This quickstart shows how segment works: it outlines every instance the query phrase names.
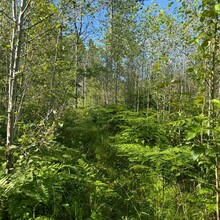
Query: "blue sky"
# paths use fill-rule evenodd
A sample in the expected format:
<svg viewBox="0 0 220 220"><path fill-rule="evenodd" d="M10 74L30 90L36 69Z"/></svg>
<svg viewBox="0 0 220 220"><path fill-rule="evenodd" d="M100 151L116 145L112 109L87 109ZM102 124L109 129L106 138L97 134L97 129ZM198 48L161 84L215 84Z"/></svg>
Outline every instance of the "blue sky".
<svg viewBox="0 0 220 220"><path fill-rule="evenodd" d="M165 0L156 0L156 3L162 6L162 7L166 7L167 3L167 1Z"/></svg>
<svg viewBox="0 0 220 220"><path fill-rule="evenodd" d="M103 30L100 29L101 25L102 26L98 20L101 19L105 20L105 13L103 13L103 9L102 11L97 13L95 16L96 17L93 21L93 26L90 27L90 30L92 30L89 34L90 38L92 35L93 40L102 40L103 35L102 37ZM167 10L167 5L172 1L172 2L176 2L175 0L144 0L144 4L145 6L149 6L153 4L157 4L162 8L165 10ZM171 9L168 13L172 13L173 11L173 10L177 4L175 3L174 3ZM88 20L85 18L84 17L86 25L90 19L89 17ZM56 4L58 1L59 0L55 0Z"/></svg>
<svg viewBox="0 0 220 220"><path fill-rule="evenodd" d="M157 4L162 8L168 12L166 13L173 13L175 9L175 8L179 6L179 3L176 3L179 1L175 0L144 0L144 4L147 6L149 6L156 3ZM171 3L172 1L172 4L169 10L168 11L168 7L167 7L169 3Z"/></svg>
<svg viewBox="0 0 220 220"><path fill-rule="evenodd" d="M166 8L168 4L168 3L173 2L174 2L173 6L172 4L171 10L172 12L172 7L173 9L176 5L177 7L177 3L175 3L176 1L174 0L173 1L169 0L145 0L145 5L150 5L154 3L156 3L162 7L162 8Z"/></svg>

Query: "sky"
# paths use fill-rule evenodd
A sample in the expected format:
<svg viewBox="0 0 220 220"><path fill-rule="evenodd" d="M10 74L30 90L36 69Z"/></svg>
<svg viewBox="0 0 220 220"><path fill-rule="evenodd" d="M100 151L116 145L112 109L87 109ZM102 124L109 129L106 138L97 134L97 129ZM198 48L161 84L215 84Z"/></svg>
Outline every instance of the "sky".
<svg viewBox="0 0 220 220"><path fill-rule="evenodd" d="M154 3L158 4L159 5L163 8L167 8L168 3L173 2L173 4L171 8L171 12L172 10L176 5L177 7L177 4L175 0L171 1L172 0L144 0L145 4L146 5L150 5Z"/></svg>
<svg viewBox="0 0 220 220"><path fill-rule="evenodd" d="M96 17L93 21L93 25L90 30L89 32L90 38L92 35L93 40L98 40L96 41L102 40L101 34L102 32L102 30L100 30L101 25L102 26L98 20L106 19L105 16L105 12L104 14L102 10L102 12L98 12L95 16ZM153 4L157 4L162 8L165 10L167 10L167 6L170 1L174 2L176 1L174 0L144 0L144 4L146 7L151 5ZM175 2L168 13L172 13L173 12L173 8L174 8L176 4ZM85 16L84 19L86 21L86 25L90 19L89 17L87 21L87 19ZM56 4L58 1L59 0L55 0Z"/></svg>
<svg viewBox="0 0 220 220"><path fill-rule="evenodd" d="M166 7L167 3L167 1L165 0L155 0L155 2L163 7ZM150 2L149 0L147 1Z"/></svg>
<svg viewBox="0 0 220 220"><path fill-rule="evenodd" d="M162 8L165 10L167 10L167 6L169 2L172 2L170 1L172 0L144 0L144 4L145 6L149 6L153 4L157 4ZM99 41L100 39L100 34L101 33L97 34L100 30L96 30L92 35L93 35L93 40L95 40ZM174 3L171 8L169 12L167 13L172 13L175 6L176 5L175 0L172 1L173 2L174 2ZM100 23L94 20L94 26L99 29L100 25ZM100 19L104 14L102 13L97 16L101 16L97 19Z"/></svg>

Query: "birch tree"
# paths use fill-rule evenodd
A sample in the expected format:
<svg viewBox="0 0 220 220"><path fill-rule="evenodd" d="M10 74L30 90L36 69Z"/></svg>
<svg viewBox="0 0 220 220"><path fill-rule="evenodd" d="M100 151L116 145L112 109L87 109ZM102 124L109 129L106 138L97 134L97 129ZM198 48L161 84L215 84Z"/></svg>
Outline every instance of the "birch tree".
<svg viewBox="0 0 220 220"><path fill-rule="evenodd" d="M39 61L39 54L40 50L36 52L36 48L39 47L38 40L42 38L49 33L52 33L52 29L55 29L56 24L51 28L41 24L50 19L55 13L56 9L54 5L49 2L39 1L39 2L23 0L20 1L12 0L10 7L11 12L7 14L8 19L11 23L10 36L10 50L8 74L8 99L7 136L6 144L7 146L7 172L11 172L13 165L13 149L17 135L18 124L21 118L24 103L28 103L33 99L28 99L28 94L30 94L36 70L36 66L33 65ZM44 11L42 11L42 7L44 7ZM51 77L47 78L51 80Z"/></svg>
<svg viewBox="0 0 220 220"><path fill-rule="evenodd" d="M7 161L7 168L9 173L12 166L12 162L13 164L12 157L13 152L10 148L13 144L16 134L15 132L16 128L15 120L16 108L17 81L17 76L21 73L20 66L21 51L22 47L23 34L24 22L26 18L26 13L30 5L31 1L31 0L27 3L27 1L26 0L22 0L17 2L16 0L12 0L11 5L11 14L13 22L12 25L11 35L11 39L10 46L11 44L10 59L9 75L8 84L8 110L7 133L7 141L6 143L8 148Z"/></svg>

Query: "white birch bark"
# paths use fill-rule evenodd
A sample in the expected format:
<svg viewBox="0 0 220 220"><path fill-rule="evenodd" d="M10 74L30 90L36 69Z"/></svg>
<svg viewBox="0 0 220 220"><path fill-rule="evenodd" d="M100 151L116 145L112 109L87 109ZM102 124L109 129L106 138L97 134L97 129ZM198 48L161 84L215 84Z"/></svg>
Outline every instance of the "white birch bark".
<svg viewBox="0 0 220 220"><path fill-rule="evenodd" d="M13 143L15 138L15 121L16 107L15 109L16 103L17 82L17 78L19 73L19 66L21 54L22 40L22 34L23 30L22 29L24 21L24 15L27 8L26 0L21 0L20 2L20 6L18 6L16 0L12 0L12 11L13 25L11 35L11 46L10 67L9 71L8 88L8 109L7 132L7 141L6 143L8 148L7 161L7 172L9 172L12 167L13 162L12 161L12 155L13 153L10 147Z"/></svg>

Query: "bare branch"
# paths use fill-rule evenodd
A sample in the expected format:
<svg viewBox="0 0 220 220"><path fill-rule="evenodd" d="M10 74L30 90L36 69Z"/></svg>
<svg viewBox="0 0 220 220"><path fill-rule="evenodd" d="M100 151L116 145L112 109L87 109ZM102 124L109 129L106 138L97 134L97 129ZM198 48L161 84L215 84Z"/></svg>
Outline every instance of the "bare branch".
<svg viewBox="0 0 220 220"><path fill-rule="evenodd" d="M55 14L51 14L47 16L43 19L41 20L40 20L34 24L24 29L25 30L31 29L32 28L43 22L53 15Z"/></svg>
<svg viewBox="0 0 220 220"><path fill-rule="evenodd" d="M21 15L25 14L25 13L29 7L32 0L29 0L29 1L21 13Z"/></svg>
<svg viewBox="0 0 220 220"><path fill-rule="evenodd" d="M33 38L25 42L29 43L33 41L39 37L54 29L54 27L51 28L37 35Z"/></svg>
<svg viewBox="0 0 220 220"><path fill-rule="evenodd" d="M3 11L3 9L0 9L0 13L2 14L9 19L14 22L14 19L8 15L8 14Z"/></svg>

